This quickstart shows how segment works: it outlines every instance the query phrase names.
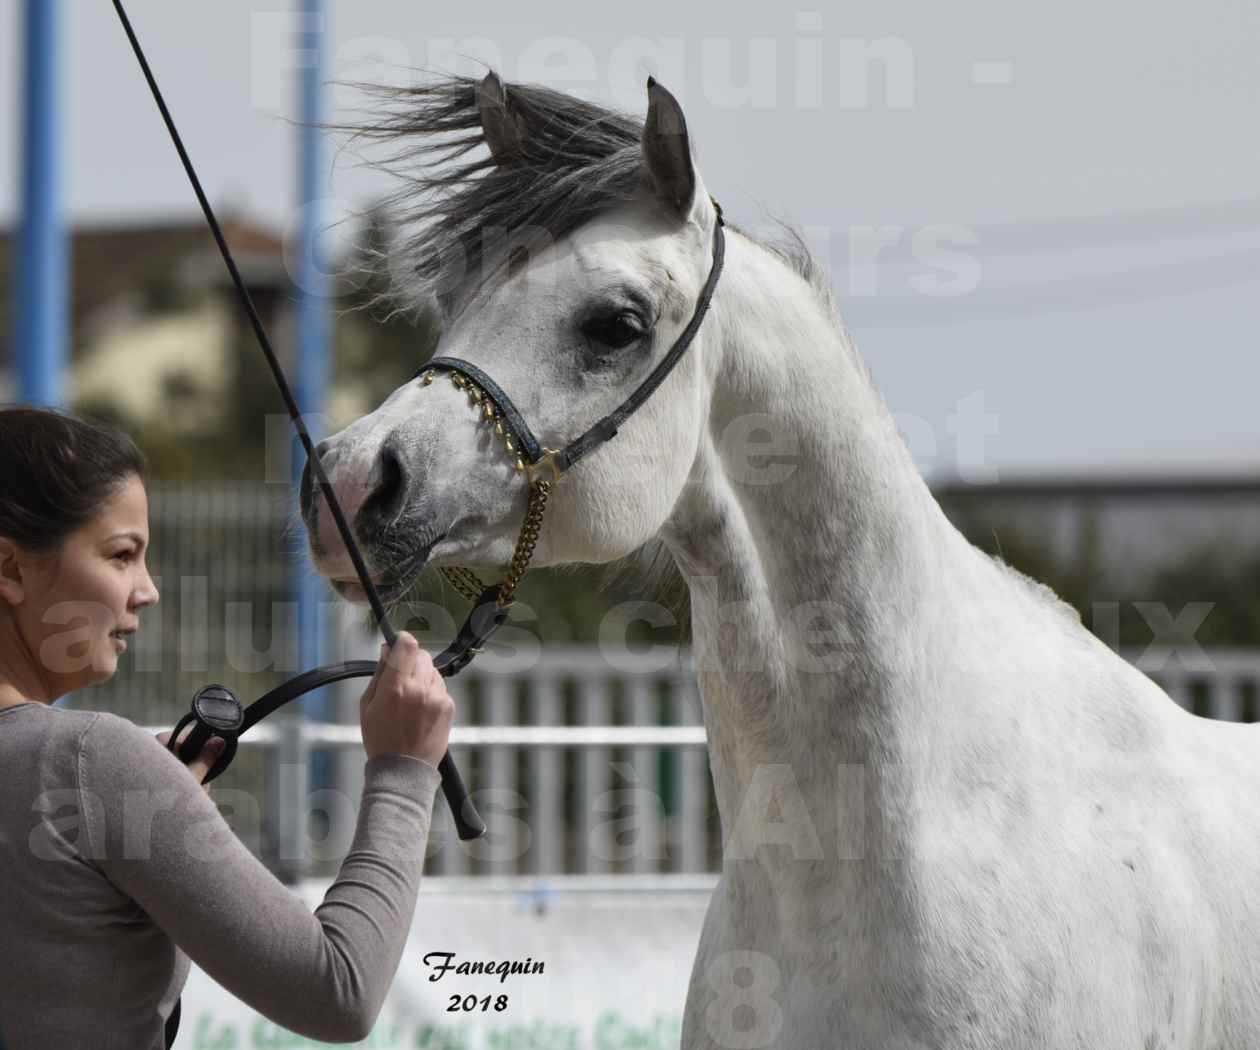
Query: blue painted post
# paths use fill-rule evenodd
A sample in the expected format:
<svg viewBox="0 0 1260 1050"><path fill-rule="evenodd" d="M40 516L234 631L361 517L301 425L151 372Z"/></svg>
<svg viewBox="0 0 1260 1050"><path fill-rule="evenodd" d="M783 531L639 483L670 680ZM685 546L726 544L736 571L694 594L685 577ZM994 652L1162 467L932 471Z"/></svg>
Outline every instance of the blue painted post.
<svg viewBox="0 0 1260 1050"><path fill-rule="evenodd" d="M61 206L58 36L61 0L26 0L24 11L24 99L22 120L20 229L16 246L12 337L17 370L17 398L22 402L54 406L62 403L67 334L67 253Z"/></svg>
<svg viewBox="0 0 1260 1050"><path fill-rule="evenodd" d="M323 120L325 0L302 0L299 75L300 110L298 184L301 244L298 289L296 401L316 442L322 435L318 417L324 411L329 364L328 278L321 247L324 225L325 169L322 137L318 126ZM322 664L326 626L319 607L331 597L325 584L315 573L304 551L294 580L298 609L300 666L305 670ZM305 718L314 721L331 721L333 714L327 688L311 694L302 702ZM312 756L310 785L315 789L328 787L332 765L327 752ZM294 458L299 473L303 453L299 450Z"/></svg>

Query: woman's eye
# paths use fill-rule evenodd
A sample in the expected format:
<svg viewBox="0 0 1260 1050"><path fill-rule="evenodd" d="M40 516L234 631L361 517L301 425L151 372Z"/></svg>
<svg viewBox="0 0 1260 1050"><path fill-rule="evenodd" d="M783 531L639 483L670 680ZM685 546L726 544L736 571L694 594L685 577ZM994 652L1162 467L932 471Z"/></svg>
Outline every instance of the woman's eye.
<svg viewBox="0 0 1260 1050"><path fill-rule="evenodd" d="M130 561L133 555L132 550L122 550L124 551L119 551L112 555L113 559L125 562Z"/></svg>
<svg viewBox="0 0 1260 1050"><path fill-rule="evenodd" d="M638 316L628 311L594 319L583 325L582 332L589 339L614 349L620 349L638 340L645 334L645 330Z"/></svg>

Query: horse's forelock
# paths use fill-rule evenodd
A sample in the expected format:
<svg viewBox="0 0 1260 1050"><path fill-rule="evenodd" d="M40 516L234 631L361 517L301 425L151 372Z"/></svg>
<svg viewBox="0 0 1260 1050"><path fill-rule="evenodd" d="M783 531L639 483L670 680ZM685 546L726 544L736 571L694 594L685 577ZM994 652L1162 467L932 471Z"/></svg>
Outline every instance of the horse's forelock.
<svg viewBox="0 0 1260 1050"><path fill-rule="evenodd" d="M381 105L379 114L347 128L358 140L385 145L386 154L372 163L401 180L386 205L396 230L393 294L403 306L435 299L445 316L505 263L516 245L560 241L594 218L626 202L638 186L642 121L569 95L534 85L506 84L508 102L526 130L521 152L509 165L496 165L485 144L474 78L454 76L406 87L369 86L364 89Z"/></svg>

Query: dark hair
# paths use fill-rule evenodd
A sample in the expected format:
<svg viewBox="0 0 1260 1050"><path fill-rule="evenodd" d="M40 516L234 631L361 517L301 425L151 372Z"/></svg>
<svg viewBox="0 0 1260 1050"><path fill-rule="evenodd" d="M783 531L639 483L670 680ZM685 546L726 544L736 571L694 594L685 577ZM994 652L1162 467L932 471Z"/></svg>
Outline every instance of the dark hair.
<svg viewBox="0 0 1260 1050"><path fill-rule="evenodd" d="M132 476L144 478L145 459L130 437L110 426L82 420L56 410L24 406L0 407L0 534L35 554L54 553L71 533L95 518L104 503Z"/></svg>

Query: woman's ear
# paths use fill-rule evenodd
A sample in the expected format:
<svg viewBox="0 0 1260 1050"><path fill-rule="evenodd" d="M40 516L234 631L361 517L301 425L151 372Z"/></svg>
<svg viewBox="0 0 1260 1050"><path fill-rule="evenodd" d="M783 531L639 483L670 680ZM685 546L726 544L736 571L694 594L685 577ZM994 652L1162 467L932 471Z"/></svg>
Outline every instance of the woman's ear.
<svg viewBox="0 0 1260 1050"><path fill-rule="evenodd" d="M0 536L0 597L12 606L20 605L25 597L24 575L21 552L15 543Z"/></svg>

